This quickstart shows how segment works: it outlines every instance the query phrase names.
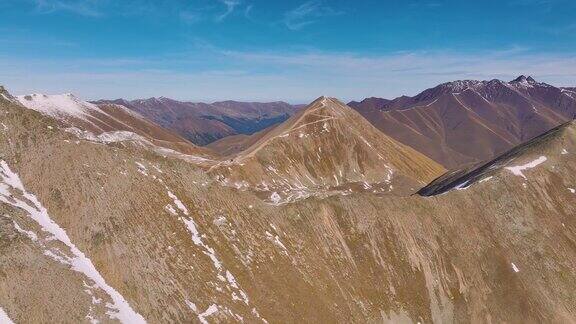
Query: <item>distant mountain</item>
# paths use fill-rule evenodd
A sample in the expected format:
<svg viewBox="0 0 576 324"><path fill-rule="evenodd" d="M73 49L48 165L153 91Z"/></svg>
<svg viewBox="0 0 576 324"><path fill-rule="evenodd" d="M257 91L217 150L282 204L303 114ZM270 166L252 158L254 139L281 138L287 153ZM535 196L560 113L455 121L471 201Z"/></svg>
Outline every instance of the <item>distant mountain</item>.
<svg viewBox="0 0 576 324"><path fill-rule="evenodd" d="M93 102L97 104L112 103L123 105L156 123L177 133L198 145L205 145L224 137L240 134L253 134L275 124L283 122L296 112L300 106L293 106L284 102L274 102L264 103L229 101L215 102L210 104L204 103L183 102L167 98L161 97L159 98L142 99L129 101L121 99L115 100L102 100Z"/></svg>
<svg viewBox="0 0 576 324"><path fill-rule="evenodd" d="M413 97L404 96L391 100L375 98L368 98L360 102L351 102L350 106L354 108L380 130L391 137L415 149L447 167L452 168L489 159L562 123L573 119L576 115L576 93L570 88L559 88L537 81L530 77L521 76L510 82L497 80L485 81L466 80L445 83L424 91Z"/></svg>
<svg viewBox="0 0 576 324"><path fill-rule="evenodd" d="M381 133L351 108L333 98L321 97L287 121L253 139L252 145L238 154L230 161L225 161L212 168L212 173L217 175L219 180L225 184L237 187L252 187L259 191L272 193L271 200L280 201L302 196L320 190L346 190L353 186L389 193L411 193L441 174L444 170L441 166L423 155Z"/></svg>
<svg viewBox="0 0 576 324"><path fill-rule="evenodd" d="M563 92L564 92L568 95L574 98L576 98L576 87L565 87L561 88Z"/></svg>

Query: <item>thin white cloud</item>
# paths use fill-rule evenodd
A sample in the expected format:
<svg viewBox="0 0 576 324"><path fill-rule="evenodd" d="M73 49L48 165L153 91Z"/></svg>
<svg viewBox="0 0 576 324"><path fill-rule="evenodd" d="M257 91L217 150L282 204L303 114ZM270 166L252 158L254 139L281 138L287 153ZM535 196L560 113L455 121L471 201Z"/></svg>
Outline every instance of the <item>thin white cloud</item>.
<svg viewBox="0 0 576 324"><path fill-rule="evenodd" d="M244 14L245 18L250 19L252 19L252 16L251 16L254 5L252 4L248 5L247 5L244 11Z"/></svg>
<svg viewBox="0 0 576 324"><path fill-rule="evenodd" d="M513 48L499 51L485 51L474 54L470 53L457 53L445 51L423 51L405 52L376 56L367 56L351 53L333 53L315 52L290 54L269 52L249 52L221 51L222 54L249 62L303 69L310 69L325 73L346 73L346 75L389 75L393 73L404 73L409 70L412 75L451 75L455 77L468 77L513 76L522 71L531 72L536 75L547 76L576 76L576 55L533 54L521 48Z"/></svg>
<svg viewBox="0 0 576 324"><path fill-rule="evenodd" d="M34 0L37 12L42 13L51 13L61 11L66 11L85 16L96 17L103 15L99 7L102 1L98 0L79 0L75 1L71 0Z"/></svg>
<svg viewBox="0 0 576 324"><path fill-rule="evenodd" d="M460 79L497 79L510 80L521 74L531 75L538 80L559 86L574 86L576 78L576 55L534 53L518 48L479 53L435 52L414 51L375 56L347 53L310 52L305 53L225 51L206 46L201 57L189 57L182 55L159 58L125 58L58 62L43 60L29 61L0 57L0 82L18 94L33 92L75 92L79 95L90 99L120 97L135 97L165 96L190 100L285 100L293 102L307 102L323 94L350 100L373 96L391 98L402 95L412 95L440 83Z"/></svg>
<svg viewBox="0 0 576 324"><path fill-rule="evenodd" d="M221 14L216 17L216 21L220 22L227 18L229 15L233 13L236 8L237 7L241 4L241 0L217 0L220 2L225 5L226 9L224 13Z"/></svg>
<svg viewBox="0 0 576 324"><path fill-rule="evenodd" d="M184 10L179 13L180 18L183 22L191 24L197 23L203 20L204 20L204 14L201 13L196 11L188 10Z"/></svg>
<svg viewBox="0 0 576 324"><path fill-rule="evenodd" d="M322 1L318 0L311 0L303 3L297 7L285 13L284 16L283 22L286 27L291 30L299 30L318 21L321 17L342 15L343 12L335 10L328 6L323 5Z"/></svg>

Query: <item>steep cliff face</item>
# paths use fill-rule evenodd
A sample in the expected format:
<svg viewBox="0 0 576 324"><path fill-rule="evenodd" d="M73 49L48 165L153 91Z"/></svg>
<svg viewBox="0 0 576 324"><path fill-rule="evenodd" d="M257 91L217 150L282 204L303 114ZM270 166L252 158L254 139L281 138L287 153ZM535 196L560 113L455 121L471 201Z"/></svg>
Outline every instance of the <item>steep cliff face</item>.
<svg viewBox="0 0 576 324"><path fill-rule="evenodd" d="M367 191L311 197L276 206L259 196L258 192L227 187L206 172L203 163L176 155L165 156L145 145L105 143L60 130L54 120L0 97L0 309L15 322L85 322L95 319L105 322L272 322L459 322L572 322L576 317L576 303L572 295L576 288L576 219L576 125L568 125L540 144L535 143L479 181L430 197L377 194ZM328 108L317 104L289 123L289 136L312 141L327 121L330 132L346 130L337 119L327 119ZM242 163L249 163L251 151L256 158L276 142L265 140L242 155ZM353 124L347 145L359 145ZM391 149L384 158L404 156ZM373 145L366 131L359 134Z"/></svg>

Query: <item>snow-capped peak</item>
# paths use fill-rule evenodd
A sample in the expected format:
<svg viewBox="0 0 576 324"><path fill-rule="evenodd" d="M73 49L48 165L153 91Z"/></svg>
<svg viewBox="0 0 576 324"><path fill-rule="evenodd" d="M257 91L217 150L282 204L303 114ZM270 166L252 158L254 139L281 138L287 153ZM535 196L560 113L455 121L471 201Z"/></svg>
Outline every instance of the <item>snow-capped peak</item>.
<svg viewBox="0 0 576 324"><path fill-rule="evenodd" d="M455 93L462 92L470 88L475 89L484 83L483 81L471 80L456 80L458 81L454 81L441 84L440 87L443 91L441 92L448 92Z"/></svg>

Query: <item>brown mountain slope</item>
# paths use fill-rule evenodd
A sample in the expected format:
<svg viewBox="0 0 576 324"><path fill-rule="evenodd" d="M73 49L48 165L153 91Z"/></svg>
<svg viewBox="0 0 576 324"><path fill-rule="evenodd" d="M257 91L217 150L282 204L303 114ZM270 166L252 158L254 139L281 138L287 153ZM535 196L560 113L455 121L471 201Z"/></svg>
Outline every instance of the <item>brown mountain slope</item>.
<svg viewBox="0 0 576 324"><path fill-rule="evenodd" d="M224 157L233 157L250 147L278 125L274 125L256 133L250 135L242 134L228 136L222 138L205 146L209 149Z"/></svg>
<svg viewBox="0 0 576 324"><path fill-rule="evenodd" d="M336 99L321 97L287 121L265 133L253 144L229 161L213 166L212 171L223 183L238 187L249 187L266 192L271 192L276 200L286 196L303 195L307 192L323 189L338 188L345 191L352 183L363 184L367 189L375 183L386 187L379 190L402 192L409 192L420 187L440 174L444 170L441 166L413 150L384 135L372 126L360 115Z"/></svg>
<svg viewBox="0 0 576 324"><path fill-rule="evenodd" d="M529 77L522 76L513 81L505 82L499 80L483 81L468 80L451 82L426 90L414 97L401 97L390 101L371 98L361 102L351 102L352 106L375 126L386 134L399 141L412 147L449 168L453 168L491 158L562 123L572 119L576 116L576 97L570 90L557 88L543 83L539 83Z"/></svg>
<svg viewBox="0 0 576 324"><path fill-rule="evenodd" d="M83 101L71 94L57 95L34 94L16 97L17 101L27 108L38 111L47 116L55 118L62 127L66 127L68 131L77 132L84 136L95 137L104 142L136 141L140 140L147 141L155 145L185 154L193 154L207 156L212 155L210 151L198 147L176 134L149 121L122 105L112 104L104 104L96 105Z"/></svg>
<svg viewBox="0 0 576 324"><path fill-rule="evenodd" d="M165 157L143 146L119 146L78 138L57 128L48 129L55 121L0 97L0 307L15 323L100 321L105 322L133 322L141 316L148 322L217 323L337 323L397 322L428 323L540 323L544 322L569 323L576 319L576 251L573 246L576 239L576 126L570 125L545 142L534 146L502 168L497 168L490 178L466 188L431 197L378 195L368 192L307 199L284 205L271 205L260 200L256 193L222 186L194 164L174 156Z"/></svg>
<svg viewBox="0 0 576 324"><path fill-rule="evenodd" d="M120 99L116 100L104 100L96 101L97 104L108 103L114 103L123 105L156 123L179 134L194 143L200 145L205 145L224 137L241 134L253 134L273 125L283 122L297 111L298 106L293 106L283 102L274 102L264 103L229 101L215 102L210 104L200 103L184 102L162 97L158 98L142 99L129 101Z"/></svg>

